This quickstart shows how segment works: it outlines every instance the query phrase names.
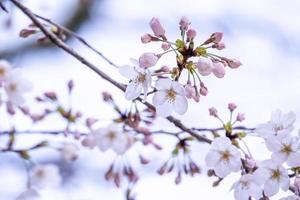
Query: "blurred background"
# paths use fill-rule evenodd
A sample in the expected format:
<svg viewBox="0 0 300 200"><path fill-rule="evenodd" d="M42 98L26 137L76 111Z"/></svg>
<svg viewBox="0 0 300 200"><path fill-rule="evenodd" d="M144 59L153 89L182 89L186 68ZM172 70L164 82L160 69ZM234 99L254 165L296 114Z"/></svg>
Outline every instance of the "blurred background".
<svg viewBox="0 0 300 200"><path fill-rule="evenodd" d="M269 120L271 111L280 108L285 112L293 111L300 117L300 37L300 1L296 0L283 1L277 0L253 0L249 1L235 0L197 0L151 0L54 0L50 1L36 0L22 0L23 3L37 13L69 27L83 37L110 59L118 65L128 64L130 58L138 58L143 52L162 52L158 44L141 44L140 36L145 33L152 33L148 23L153 16L159 17L166 29L168 38L175 41L179 36L178 22L182 16L188 17L192 22L191 26L197 30L196 42L201 42L208 38L211 33L218 31L224 33L225 50L221 51L221 55L239 59L244 65L236 70L227 70L226 77L220 80L212 76L203 77L210 94L198 103L190 102L187 114L178 117L190 127L219 127L220 123L208 116L208 107L215 106L223 118L228 118L227 103L234 102L238 105L238 111L246 114L245 125L251 127ZM122 93L104 81L72 57L50 45L41 46L35 43L36 38L22 39L18 37L19 31L29 25L30 21L11 4L7 0L6 4L9 14L0 11L0 58L8 59L16 66L25 69L27 78L33 82L34 87L33 92L28 95L28 105L35 105L32 99L37 95L49 90L57 91L63 99L66 94L65 83L72 78L75 82L75 92L72 103L78 109L88 116L93 116L103 119L103 125L108 124L115 115L110 107L101 102L101 91L109 91L113 93L116 100L124 109L131 104L125 101ZM179 200L183 199L196 200L204 197L212 199L234 199L230 187L239 174L232 174L214 189L211 185L215 179L207 178L203 159L208 149L208 145L194 144L192 156L202 167L202 174L193 178L185 177L180 185L174 185L175 173L161 177L155 172L169 157L175 141L167 136L161 136L154 139L165 148L159 153L152 148L135 145L128 153L128 159L133 162L141 177L134 190L138 200L163 199ZM60 166L64 181L61 188L42 191L43 199L74 200L124 199L124 189L116 189L114 185L105 181L103 175L114 158L113 152L102 153L97 150L81 149L78 161L70 163L63 162L52 148L36 152L32 156L37 163L55 163ZM13 200L26 188L26 175L22 161L14 154L0 154L0 200ZM126 79L119 76L116 69L110 66L98 56L71 38L68 43L94 64L114 77L125 83ZM12 121L21 129L58 129L63 126L54 118L35 126L18 116ZM250 147L255 149L253 153L256 159L267 159L270 155L265 149L261 140L251 136L247 141ZM62 136L44 136L34 135L29 138L25 135L18 137L18 145L28 145L45 138L58 142L66 139ZM152 161L147 167L137 164L137 151L142 152ZM166 127L167 122L160 118L155 126L159 129L163 126L171 130L175 130L171 124ZM158 65L175 64L175 60L168 58L159 61ZM4 117L0 121L1 127L7 127L11 122ZM39 110L39 106L34 106L33 110ZM275 198L279 198L283 193L279 193ZM300 127L297 120L296 129Z"/></svg>

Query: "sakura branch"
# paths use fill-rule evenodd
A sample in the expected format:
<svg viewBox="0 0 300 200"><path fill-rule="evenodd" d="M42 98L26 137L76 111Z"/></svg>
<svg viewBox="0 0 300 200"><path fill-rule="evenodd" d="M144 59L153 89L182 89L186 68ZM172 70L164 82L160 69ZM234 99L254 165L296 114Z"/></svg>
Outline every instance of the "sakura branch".
<svg viewBox="0 0 300 200"><path fill-rule="evenodd" d="M191 144L198 144L203 143L210 144L210 148L205 157L205 163L209 169L207 173L209 177L216 178L212 186L217 186L232 173L239 173L239 179L233 185L235 199L241 200L258 199L269 199L278 193L280 189L293 192L293 196L282 199L299 199L300 181L299 175L300 165L300 151L299 136L292 135L295 117L293 113L284 114L278 110L272 113L271 120L254 128L242 126L246 116L242 113L236 113L237 106L233 103L228 104L228 118L224 119L219 116L218 111L215 107L208 108L208 114L219 123L218 128L189 128L182 122L170 115L174 112L183 115L188 111L188 100L198 101L208 94L208 86L202 81L203 76L208 76L212 74L219 79L223 78L228 68L235 69L241 66L241 62L237 60L218 55L219 51L225 49L225 45L222 41L223 34L219 32L214 33L200 43L196 42L197 31L191 27L191 22L184 16L179 22L179 35L177 39L169 38L165 29L158 18L152 18L149 24L153 34L147 33L141 37L141 42L145 44L152 43L161 43L161 49L156 52L145 52L137 59L131 59L131 64L119 67L106 57L83 38L70 30L44 17L34 13L17 0L9 0L34 23L19 32L22 38L39 35L38 42L51 42L95 72L101 78L112 84L125 93L125 99L131 102L131 106L124 110L118 105L111 94L107 92L102 92L102 99L115 113L116 117L109 119L110 125L103 126L102 120L91 116L86 116L71 105L63 104L59 95L52 91L46 92L36 98L37 103L43 106L43 110L39 113L32 113L30 109L23 105L25 101L24 94L30 90L32 86L21 74L21 70L14 68L6 61L0 60L0 74L1 106L5 105L6 113L12 118L18 113L31 120L33 124L43 123L52 115L58 116L65 126L63 130L16 130L13 124L11 130L1 130L0 133L8 139L6 145L0 148L0 153L13 153L19 155L29 165L27 189L17 199L33 198L39 196L39 190L45 187L55 187L60 185L61 177L57 166L51 164L41 165L33 162L31 158L31 152L44 148L51 148L59 152L63 161L72 162L78 158L78 151L82 148L93 149L97 148L100 152L113 151L116 156L104 175L107 181L112 181L118 188L127 185L126 198L133 199L132 188L141 177L135 168L127 158L127 153L134 149L136 145L150 146L160 152L164 147L157 142L156 138L165 135L174 138L174 147L170 153L170 157L156 170L160 174L175 173L174 181L177 185L182 182L184 176L195 176L201 172L201 167L192 154ZM73 37L97 54L109 64L117 68L121 75L129 79L127 85L118 82L78 53L63 41L68 37ZM42 141L28 148L16 148L16 137L21 134L40 134L63 135L68 139L72 138L74 143L64 142L55 144L50 141ZM250 137L260 137L264 142L267 151L271 152L271 157L261 161L253 157L252 148L245 140ZM179 129L178 131L158 130L151 126L159 117L165 118ZM147 156L137 151L136 156L141 165L147 165L150 161ZM172 66L165 63L163 59L167 54L173 54L176 65ZM67 86L69 98L73 98L74 81L68 81ZM151 97L153 105L146 101Z"/></svg>

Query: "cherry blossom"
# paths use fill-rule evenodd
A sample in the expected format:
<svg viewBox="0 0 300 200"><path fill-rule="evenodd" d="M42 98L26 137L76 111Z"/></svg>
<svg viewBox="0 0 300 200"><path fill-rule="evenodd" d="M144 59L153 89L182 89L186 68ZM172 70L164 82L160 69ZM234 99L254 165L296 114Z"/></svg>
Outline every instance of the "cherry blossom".
<svg viewBox="0 0 300 200"><path fill-rule="evenodd" d="M93 132L97 145L101 151L106 151L110 148L115 152L118 154L123 154L128 150L132 143L132 138L128 136L125 132L123 132L121 125L114 123L111 124L105 128L101 128Z"/></svg>
<svg viewBox="0 0 300 200"><path fill-rule="evenodd" d="M125 77L131 80L126 88L125 94L125 98L128 100L133 100L140 96L141 93L144 92L144 100L146 99L147 95L148 89L151 85L152 81L151 74L149 70L140 67L127 65L119 68L119 72Z"/></svg>
<svg viewBox="0 0 300 200"><path fill-rule="evenodd" d="M69 161L73 161L77 159L78 155L78 147L75 145L70 143L66 143L61 149L61 155L64 160Z"/></svg>
<svg viewBox="0 0 300 200"><path fill-rule="evenodd" d="M183 16L180 21L179 23L180 27L181 30L186 31L191 23L187 17Z"/></svg>
<svg viewBox="0 0 300 200"><path fill-rule="evenodd" d="M35 189L30 188L20 194L16 199L17 200L36 200L40 199L40 195L39 194Z"/></svg>
<svg viewBox="0 0 300 200"><path fill-rule="evenodd" d="M220 62L213 62L212 69L213 74L218 78L222 78L224 77L226 72L225 69L224 65Z"/></svg>
<svg viewBox="0 0 300 200"><path fill-rule="evenodd" d="M12 71L7 78L7 79L4 84L4 88L6 92L7 97L9 102L16 105L22 105L25 101L24 96L23 98L24 93L25 93L31 90L32 86L30 82L23 77L21 71L18 69L16 69Z"/></svg>
<svg viewBox="0 0 300 200"><path fill-rule="evenodd" d="M292 136L282 138L280 137L274 136L267 139L266 140L266 145L268 149L272 152L273 152L272 157L273 160L279 163L282 163L286 161L289 166L294 167L299 166L300 164L300 154L299 149L300 145L297 137L290 137Z"/></svg>
<svg viewBox="0 0 300 200"><path fill-rule="evenodd" d="M260 164L258 168L254 173L254 174L257 178L262 185L263 183L264 189L264 193L269 197L274 195L279 192L279 187L285 191L289 189L290 182L288 174L285 168L276 162L272 160L265 160Z"/></svg>
<svg viewBox="0 0 300 200"><path fill-rule="evenodd" d="M149 23L152 30L155 36L159 37L163 37L165 34L165 30L161 24L158 18L154 17L153 17L150 22L151 23Z"/></svg>
<svg viewBox="0 0 300 200"><path fill-rule="evenodd" d="M253 198L254 198L258 200L261 196L262 198L262 189L256 179L252 174L245 174L232 186L232 189L234 189L234 196L236 200L249 200L251 196Z"/></svg>
<svg viewBox="0 0 300 200"><path fill-rule="evenodd" d="M166 78L162 78L164 79L159 79L156 83L156 88L158 91L154 94L153 99L153 104L154 104L156 108L156 112L158 116L166 117L170 115L174 109L176 113L180 114L184 114L187 110L188 106L187 98L186 100L185 94L185 90L183 86L179 83L170 79Z"/></svg>
<svg viewBox="0 0 300 200"><path fill-rule="evenodd" d="M206 58L200 58L197 63L196 66L197 67L199 72L202 76L206 76L211 74L212 70L212 61L210 59Z"/></svg>
<svg viewBox="0 0 300 200"><path fill-rule="evenodd" d="M10 64L10 63L5 60L0 60L0 86L2 82L7 79L8 76L12 69L11 65Z"/></svg>
<svg viewBox="0 0 300 200"><path fill-rule="evenodd" d="M286 113L288 114L284 114L279 110L275 110L277 111L273 111L271 115L271 120L266 123L260 124L256 127L255 132L260 136L264 138L267 138L275 135L275 136L279 135L280 136L285 136L289 134L293 129L294 128L293 125L296 119L296 115L292 112Z"/></svg>
<svg viewBox="0 0 300 200"><path fill-rule="evenodd" d="M34 187L38 188L55 187L59 186L61 182L61 177L59 173L59 170L57 166L52 164L46 164L44 165L36 165L32 170L31 179L31 186Z"/></svg>
<svg viewBox="0 0 300 200"><path fill-rule="evenodd" d="M148 68L153 66L157 64L158 58L154 53L148 52L144 53L139 57L139 66L142 68Z"/></svg>
<svg viewBox="0 0 300 200"><path fill-rule="evenodd" d="M215 171L216 175L222 178L226 176L231 172L236 172L240 170L241 168L241 155L237 148L236 147L232 145L231 140L226 137L219 137L214 140L211 145L210 150L207 154L205 158L206 163L208 167L210 167Z"/></svg>

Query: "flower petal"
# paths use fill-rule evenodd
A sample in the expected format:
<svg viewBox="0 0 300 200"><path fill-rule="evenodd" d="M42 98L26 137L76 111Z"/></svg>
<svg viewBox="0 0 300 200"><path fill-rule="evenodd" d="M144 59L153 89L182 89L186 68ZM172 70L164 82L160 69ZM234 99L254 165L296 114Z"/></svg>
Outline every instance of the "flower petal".
<svg viewBox="0 0 300 200"><path fill-rule="evenodd" d="M157 115L162 117L166 117L170 115L171 115L172 111L172 106L173 108L172 104L171 104L167 101L166 100L163 104L157 105L156 106L156 113Z"/></svg>
<svg viewBox="0 0 300 200"><path fill-rule="evenodd" d="M143 88L142 85L143 84L137 84L133 82L130 82L127 87L125 93L125 98L128 100L133 100L137 98L141 93Z"/></svg>
<svg viewBox="0 0 300 200"><path fill-rule="evenodd" d="M172 84L172 80L168 78L159 78L161 79L157 79L159 80L157 81L155 86L157 90L165 90L170 89Z"/></svg>
<svg viewBox="0 0 300 200"><path fill-rule="evenodd" d="M187 111L188 105L187 99L183 96L179 95L177 95L175 99L174 104L173 104L175 112L177 112L179 114L183 114Z"/></svg>

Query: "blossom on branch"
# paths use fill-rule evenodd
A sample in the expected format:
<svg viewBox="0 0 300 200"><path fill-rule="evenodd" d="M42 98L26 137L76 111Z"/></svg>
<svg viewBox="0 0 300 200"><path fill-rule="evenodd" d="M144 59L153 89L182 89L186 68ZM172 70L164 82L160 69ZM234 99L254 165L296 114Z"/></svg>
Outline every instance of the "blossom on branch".
<svg viewBox="0 0 300 200"><path fill-rule="evenodd" d="M234 189L234 196L236 200L249 200L250 198L251 197L257 199L257 200L261 198L259 197L262 197L262 189L256 179L258 179L251 174L244 174L237 182L233 184L232 189Z"/></svg>
<svg viewBox="0 0 300 200"><path fill-rule="evenodd" d="M218 177L222 178L226 176L231 172L236 172L240 170L241 168L241 155L237 148L236 147L232 145L231 140L226 137L219 137L214 140L211 145L210 150L207 154L205 158L205 161L208 167L211 167L215 172Z"/></svg>
<svg viewBox="0 0 300 200"><path fill-rule="evenodd" d="M59 170L57 166L52 164L46 164L44 165L36 165L32 170L31 179L31 186L35 188L58 187L56 186L59 186L61 182L61 177L59 173Z"/></svg>
<svg viewBox="0 0 300 200"><path fill-rule="evenodd" d="M185 90L183 86L179 83L170 79L166 78L163 79L159 79L156 83L156 86L155 86L158 91L154 94L153 99L153 104L154 104L156 108L156 112L158 116L166 117L172 114L173 109L176 113L180 114L184 114L187 110L188 106L187 98L186 100L185 94Z"/></svg>

